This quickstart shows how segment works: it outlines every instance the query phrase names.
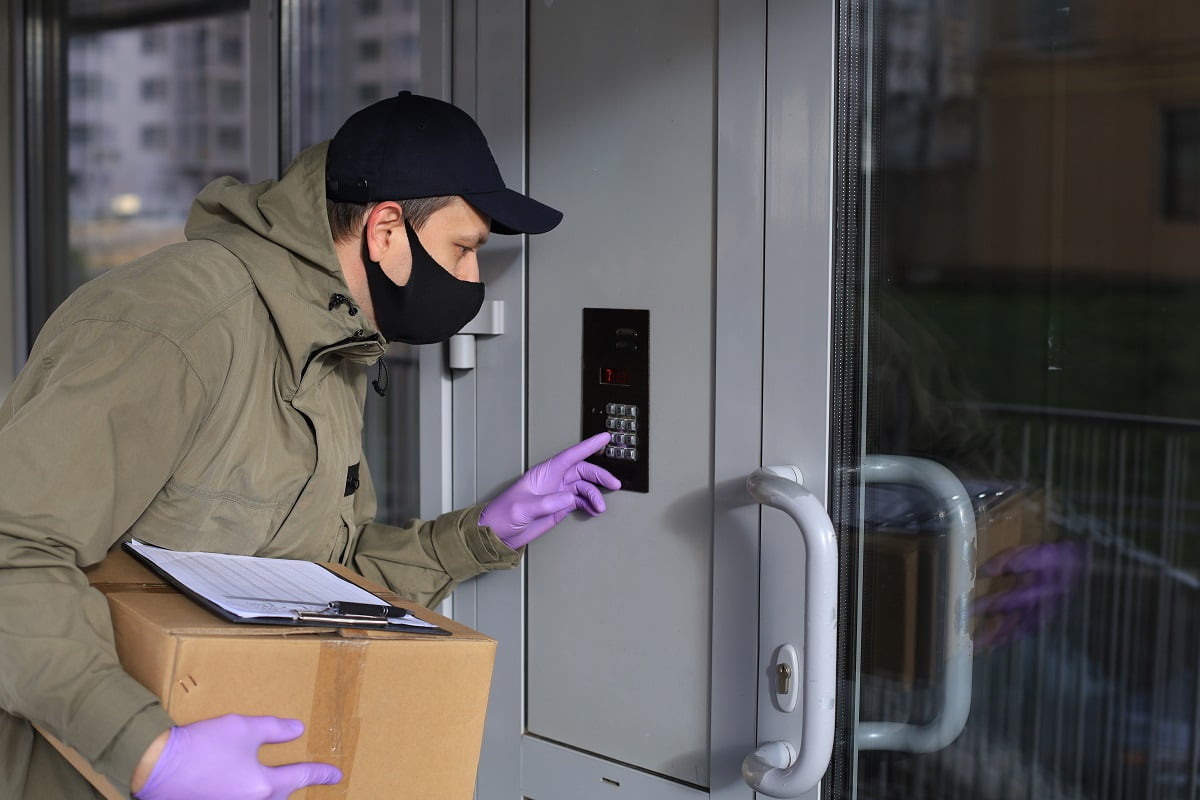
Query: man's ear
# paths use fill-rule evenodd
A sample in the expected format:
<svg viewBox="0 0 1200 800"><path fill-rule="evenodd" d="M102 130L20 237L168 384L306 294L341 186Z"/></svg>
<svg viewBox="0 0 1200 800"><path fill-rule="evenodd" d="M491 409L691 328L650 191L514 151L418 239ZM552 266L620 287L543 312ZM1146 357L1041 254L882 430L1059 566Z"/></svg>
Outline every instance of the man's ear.
<svg viewBox="0 0 1200 800"><path fill-rule="evenodd" d="M392 201L384 201L376 204L367 215L365 230L368 251L371 259L377 262L381 261L396 241L395 236L398 232L406 236L403 210L399 203Z"/></svg>

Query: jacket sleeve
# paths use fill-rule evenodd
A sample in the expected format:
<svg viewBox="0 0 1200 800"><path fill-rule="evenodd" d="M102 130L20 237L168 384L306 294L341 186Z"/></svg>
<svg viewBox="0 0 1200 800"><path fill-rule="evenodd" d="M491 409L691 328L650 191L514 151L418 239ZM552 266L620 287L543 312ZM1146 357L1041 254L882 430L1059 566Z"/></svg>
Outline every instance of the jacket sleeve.
<svg viewBox="0 0 1200 800"><path fill-rule="evenodd" d="M413 519L402 527L369 521L375 511L374 489L364 460L364 477L356 502L356 517L362 521L350 565L362 575L426 607L433 607L448 595L459 582L485 572L516 567L525 549L513 550L506 545L487 527L480 527L478 522L483 506L479 505L445 513L432 520Z"/></svg>
<svg viewBox="0 0 1200 800"><path fill-rule="evenodd" d="M121 322L86 319L39 343L0 409L0 609L0 707L45 729L77 750L116 785L127 791L134 767L151 741L172 723L156 698L119 667L108 608L103 595L90 588L80 568L96 563L140 515L166 481L196 429L207 400L203 384L173 342Z"/></svg>

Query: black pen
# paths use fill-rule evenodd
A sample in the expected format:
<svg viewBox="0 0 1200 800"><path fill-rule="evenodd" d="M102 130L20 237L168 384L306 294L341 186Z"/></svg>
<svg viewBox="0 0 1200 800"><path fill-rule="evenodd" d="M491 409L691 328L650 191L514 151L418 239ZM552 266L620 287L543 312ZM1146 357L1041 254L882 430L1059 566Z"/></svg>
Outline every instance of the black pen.
<svg viewBox="0 0 1200 800"><path fill-rule="evenodd" d="M390 604L373 604L343 601L333 601L327 604L327 610L335 614L345 617L385 618L390 619L402 618L409 613L404 609Z"/></svg>

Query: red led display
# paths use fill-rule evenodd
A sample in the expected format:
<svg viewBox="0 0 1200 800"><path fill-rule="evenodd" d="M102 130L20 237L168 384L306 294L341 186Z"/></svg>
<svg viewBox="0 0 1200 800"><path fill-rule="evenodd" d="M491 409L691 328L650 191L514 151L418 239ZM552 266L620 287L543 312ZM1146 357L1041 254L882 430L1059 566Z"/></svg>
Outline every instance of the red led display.
<svg viewBox="0 0 1200 800"><path fill-rule="evenodd" d="M601 367L600 372L599 381L601 384L625 386L630 386L629 370L617 368Z"/></svg>

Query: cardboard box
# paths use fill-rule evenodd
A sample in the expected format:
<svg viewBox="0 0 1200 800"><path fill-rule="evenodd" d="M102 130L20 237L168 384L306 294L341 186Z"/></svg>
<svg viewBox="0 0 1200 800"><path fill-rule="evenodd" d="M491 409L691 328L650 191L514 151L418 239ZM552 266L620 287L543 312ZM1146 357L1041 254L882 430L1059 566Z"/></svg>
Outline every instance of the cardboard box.
<svg viewBox="0 0 1200 800"><path fill-rule="evenodd" d="M1007 494L977 514L977 565L982 568L990 559L1012 548L1025 545L1047 542L1045 496L1044 490L1040 489L1020 489ZM976 597L981 597L989 593L1009 588L1015 583L1015 579L1009 575L992 577L979 573L976 579Z"/></svg>
<svg viewBox="0 0 1200 800"><path fill-rule="evenodd" d="M940 574L941 557L937 537L923 534L870 530L864 538L862 558L863 593L861 631L861 669L866 674L880 676L898 682L906 690L911 689L919 682L929 683L936 676L937 591L943 584Z"/></svg>
<svg viewBox="0 0 1200 800"><path fill-rule="evenodd" d="M942 549L945 540L928 531L894 531L884 528L868 530L864 538L863 563L862 672L898 681L906 690L935 681L941 634L940 604L944 606L945 584ZM990 558L1017 546L1042 542L1045 538L1045 496L1041 489L1018 488L977 500L975 511L977 568L972 600L1013 587L1018 582L1014 575L987 576L978 571ZM972 634L983 635L991 620L972 616Z"/></svg>
<svg viewBox="0 0 1200 800"><path fill-rule="evenodd" d="M450 632L450 636L379 632L370 630L240 624L224 621L173 589L121 550L88 572L91 583L108 597L119 656L124 669L158 696L176 723L183 724L232 712L303 719L306 733L294 742L266 746L259 752L264 763L277 764L314 760L335 764L344 772L343 782L335 786L314 786L293 794L292 799L417 797L423 800L470 800L473 796L495 650L494 640L375 586L345 568L335 567L341 575ZM121 798L109 782L66 746L47 736L108 798Z"/></svg>
<svg viewBox="0 0 1200 800"><path fill-rule="evenodd" d="M977 517L977 570L973 601L1018 587L1018 577L1012 574L987 575L984 569L990 560L1016 547L1048 542L1046 498L1042 488L1016 490L988 507ZM972 617L974 635L978 641L986 641L986 637L996 629L1003 618L977 614Z"/></svg>

